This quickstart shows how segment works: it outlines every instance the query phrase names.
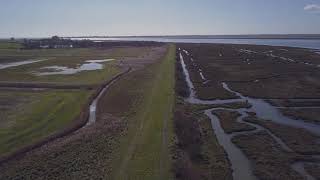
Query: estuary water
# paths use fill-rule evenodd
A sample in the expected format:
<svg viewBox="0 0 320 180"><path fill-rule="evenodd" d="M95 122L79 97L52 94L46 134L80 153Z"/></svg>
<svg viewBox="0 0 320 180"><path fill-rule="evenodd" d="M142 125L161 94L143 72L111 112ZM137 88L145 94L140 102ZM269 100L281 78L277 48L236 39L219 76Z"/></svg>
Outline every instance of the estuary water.
<svg viewBox="0 0 320 180"><path fill-rule="evenodd" d="M164 42L187 43L211 43L234 44L243 44L262 45L279 46L298 47L312 49L316 49L320 50L320 39L254 39L250 38L246 39L244 38L240 39L224 38L226 39L220 38L190 38L168 37L119 37L117 38L112 37L108 38L85 38L95 41L149 41ZM75 40L80 39L84 39L82 38L71 38Z"/></svg>

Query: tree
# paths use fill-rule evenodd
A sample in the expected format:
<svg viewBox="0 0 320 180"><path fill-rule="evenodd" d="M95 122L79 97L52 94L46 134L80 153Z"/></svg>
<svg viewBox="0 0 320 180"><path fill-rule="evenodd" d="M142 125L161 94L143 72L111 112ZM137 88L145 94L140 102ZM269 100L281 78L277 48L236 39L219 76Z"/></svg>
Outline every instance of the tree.
<svg viewBox="0 0 320 180"><path fill-rule="evenodd" d="M55 41L57 41L61 39L57 36L52 36L52 38L51 39Z"/></svg>

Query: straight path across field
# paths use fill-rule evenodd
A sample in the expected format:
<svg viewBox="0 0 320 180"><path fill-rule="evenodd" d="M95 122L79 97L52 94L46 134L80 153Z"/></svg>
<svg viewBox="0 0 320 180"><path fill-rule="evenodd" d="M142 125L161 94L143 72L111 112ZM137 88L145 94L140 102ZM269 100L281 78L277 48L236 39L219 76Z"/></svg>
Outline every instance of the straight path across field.
<svg viewBox="0 0 320 180"><path fill-rule="evenodd" d="M120 168L117 170L115 179L171 179L172 177L170 172L171 168L171 158L169 152L170 145L172 138L173 127L172 126L172 111L174 100L174 72L175 52L175 48L172 44L169 49L167 54L162 61L158 63L155 69L156 73L152 83L152 87L148 93L142 107L138 113L139 123L135 128L135 132L130 140L127 150L123 155L120 165Z"/></svg>

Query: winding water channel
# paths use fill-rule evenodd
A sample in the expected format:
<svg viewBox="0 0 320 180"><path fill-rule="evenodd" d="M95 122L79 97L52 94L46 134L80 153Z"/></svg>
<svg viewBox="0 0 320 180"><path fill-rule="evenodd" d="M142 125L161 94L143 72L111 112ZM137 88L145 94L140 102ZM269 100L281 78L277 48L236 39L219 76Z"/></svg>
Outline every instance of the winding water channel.
<svg viewBox="0 0 320 180"><path fill-rule="evenodd" d="M90 125L95 123L96 121L97 107L98 103L101 98L110 87L113 84L122 76L125 74L130 72L131 70L130 66L128 69L118 75L107 83L102 89L96 97L92 102L89 107L89 117L87 122L85 126L85 127L90 126Z"/></svg>
<svg viewBox="0 0 320 180"><path fill-rule="evenodd" d="M115 81L112 81L102 89L99 94L92 102L90 105L89 110L89 116L86 126L88 126L96 122L96 116L97 106L98 102L100 99L109 88Z"/></svg>
<svg viewBox="0 0 320 180"><path fill-rule="evenodd" d="M277 123L305 129L315 134L320 135L320 125L313 124L298 120L291 119L281 114L279 110L263 100L264 99L257 99L246 97L230 88L227 83L222 83L223 88L228 91L237 95L238 99L218 100L202 100L197 98L194 85L193 84L186 64L183 57L183 52L187 57L191 53L183 49L179 54L181 64L190 93L186 101L192 104L198 104L213 105L248 101L253 107L246 109L239 109L217 108L208 109L204 112L211 120L213 130L221 146L225 149L231 164L233 172L233 179L238 180L253 180L258 178L253 173L253 168L251 162L246 156L236 145L232 143L231 138L237 135L252 133L263 130L267 132L281 147L284 151L293 152L293 150L286 145L280 138L276 136L267 129L259 125L243 121L244 117L248 116L247 111L256 112L257 117L270 120ZM235 111L241 114L241 116L237 118L237 122L246 124L255 127L255 130L238 132L230 134L225 133L225 132L221 126L219 118L211 112L215 110L226 110ZM297 162L291 167L307 179L314 179L304 169L303 162ZM199 71L200 75L204 76L203 72ZM196 61L193 58L192 62Z"/></svg>

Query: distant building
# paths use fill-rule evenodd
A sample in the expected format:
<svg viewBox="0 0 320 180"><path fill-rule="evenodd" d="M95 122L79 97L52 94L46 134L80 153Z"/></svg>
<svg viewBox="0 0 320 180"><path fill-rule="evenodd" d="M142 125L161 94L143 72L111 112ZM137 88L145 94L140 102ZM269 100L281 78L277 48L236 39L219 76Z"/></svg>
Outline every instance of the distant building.
<svg viewBox="0 0 320 180"><path fill-rule="evenodd" d="M40 48L45 49L47 49L51 47L48 45L40 45Z"/></svg>
<svg viewBox="0 0 320 180"><path fill-rule="evenodd" d="M53 36L52 38L48 39L44 39L34 40L36 39L28 40L24 40L24 47L28 49L35 49L39 48L43 49L54 48L56 49L61 48L72 48L74 47L73 43L74 43L72 40L60 38L57 36Z"/></svg>
<svg viewBox="0 0 320 180"><path fill-rule="evenodd" d="M73 48L73 45L71 44L67 45L61 44L57 45L54 45L54 47L55 49L60 48Z"/></svg>

